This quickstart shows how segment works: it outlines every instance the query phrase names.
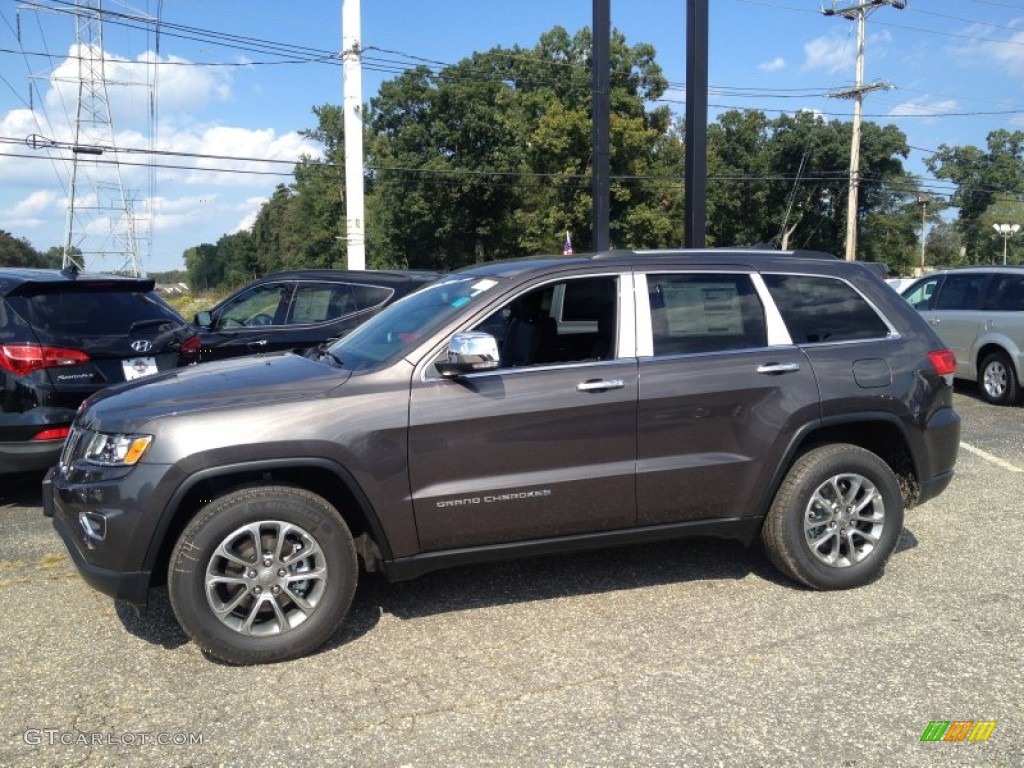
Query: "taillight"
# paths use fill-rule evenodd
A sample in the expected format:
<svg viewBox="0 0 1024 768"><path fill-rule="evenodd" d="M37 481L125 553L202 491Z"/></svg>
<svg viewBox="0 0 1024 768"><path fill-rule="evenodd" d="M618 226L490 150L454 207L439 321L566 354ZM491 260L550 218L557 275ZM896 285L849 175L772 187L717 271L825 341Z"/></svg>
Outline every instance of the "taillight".
<svg viewBox="0 0 1024 768"><path fill-rule="evenodd" d="M60 428L55 428L44 430L34 435L31 439L34 440L49 440L66 439L70 431L69 427L64 427Z"/></svg>
<svg viewBox="0 0 1024 768"><path fill-rule="evenodd" d="M193 336L182 343L180 353L184 356L190 357L198 354L200 347L200 340L198 336Z"/></svg>
<svg viewBox="0 0 1024 768"><path fill-rule="evenodd" d="M956 362L955 353L949 349L929 351L928 356L937 374L941 376L951 375L955 373L956 369Z"/></svg>
<svg viewBox="0 0 1024 768"><path fill-rule="evenodd" d="M25 376L36 370L53 367L73 366L89 362L89 355L83 351L64 348L33 345L5 344L0 346L0 367L20 376Z"/></svg>

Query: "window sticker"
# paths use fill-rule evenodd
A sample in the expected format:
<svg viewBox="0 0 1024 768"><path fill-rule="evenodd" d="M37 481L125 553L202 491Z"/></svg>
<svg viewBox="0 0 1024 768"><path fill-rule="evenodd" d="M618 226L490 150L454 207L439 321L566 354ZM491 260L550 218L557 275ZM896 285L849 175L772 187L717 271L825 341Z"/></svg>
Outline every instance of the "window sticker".
<svg viewBox="0 0 1024 768"><path fill-rule="evenodd" d="M674 336L739 335L743 333L742 313L739 296L735 282L717 284L703 283L668 283L661 285L664 294L669 333Z"/></svg>

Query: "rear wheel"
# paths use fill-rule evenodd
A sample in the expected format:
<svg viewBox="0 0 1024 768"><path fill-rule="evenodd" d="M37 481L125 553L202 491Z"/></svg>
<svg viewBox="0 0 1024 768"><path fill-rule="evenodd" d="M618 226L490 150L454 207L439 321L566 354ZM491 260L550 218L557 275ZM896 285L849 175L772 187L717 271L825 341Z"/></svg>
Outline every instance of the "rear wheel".
<svg viewBox="0 0 1024 768"><path fill-rule="evenodd" d="M882 571L899 538L903 521L903 503L897 480L890 467L875 454L853 445L835 444L811 450L795 462L779 490L765 521L762 536L769 557L778 568L792 578L812 588L824 590L856 587L875 579Z"/></svg>
<svg viewBox="0 0 1024 768"><path fill-rule="evenodd" d="M1019 384L1014 367L1008 355L1001 351L989 354L983 361L980 370L979 380L981 397L989 403L999 405L1008 405L1016 401L1019 395Z"/></svg>
<svg viewBox="0 0 1024 768"><path fill-rule="evenodd" d="M321 497L301 489L284 486L262 486L232 492L208 505L186 526L173 551L167 577L170 602L180 624L205 653L232 664L272 663L301 656L325 642L347 614L357 582L357 558L349 529L337 511Z"/></svg>

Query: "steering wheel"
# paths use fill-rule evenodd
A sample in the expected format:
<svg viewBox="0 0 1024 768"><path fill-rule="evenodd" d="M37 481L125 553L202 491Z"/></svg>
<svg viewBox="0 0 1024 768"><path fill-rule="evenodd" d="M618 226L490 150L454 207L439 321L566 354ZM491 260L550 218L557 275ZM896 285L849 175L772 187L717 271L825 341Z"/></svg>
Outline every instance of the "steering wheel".
<svg viewBox="0 0 1024 768"><path fill-rule="evenodd" d="M273 319L270 315L261 313L253 316L248 320L247 324L251 326L258 326L273 325Z"/></svg>

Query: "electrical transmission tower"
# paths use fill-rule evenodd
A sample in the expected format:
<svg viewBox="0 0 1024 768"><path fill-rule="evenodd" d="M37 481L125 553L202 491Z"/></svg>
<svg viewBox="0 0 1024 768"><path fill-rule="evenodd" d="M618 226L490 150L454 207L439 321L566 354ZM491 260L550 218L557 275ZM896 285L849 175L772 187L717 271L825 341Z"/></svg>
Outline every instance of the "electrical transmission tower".
<svg viewBox="0 0 1024 768"><path fill-rule="evenodd" d="M831 8L822 7L822 13L827 16L840 16L846 19L856 21L858 25L856 72L855 84L853 88L836 92L830 95L839 98L852 98L854 102L853 130L851 144L846 244L845 259L851 261L856 259L857 241L857 218L860 175L860 151L863 96L870 91L891 88L887 83L876 83L865 86L863 82L864 70L864 59L867 15L883 6L889 6L899 9L905 9L908 3L903 0L864 0L840 7L838 0L832 0Z"/></svg>
<svg viewBox="0 0 1024 768"><path fill-rule="evenodd" d="M107 90L108 81L105 75L101 0L75 0L78 63L77 102L71 164L71 176L63 254L64 267L74 265L81 269L139 275L141 271L132 201L126 195L115 147L114 131Z"/></svg>

